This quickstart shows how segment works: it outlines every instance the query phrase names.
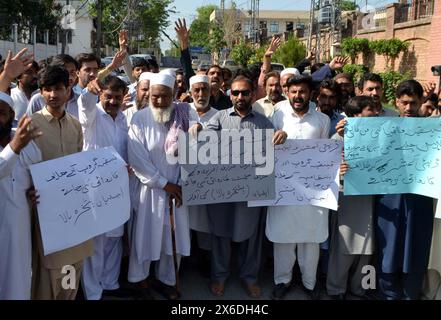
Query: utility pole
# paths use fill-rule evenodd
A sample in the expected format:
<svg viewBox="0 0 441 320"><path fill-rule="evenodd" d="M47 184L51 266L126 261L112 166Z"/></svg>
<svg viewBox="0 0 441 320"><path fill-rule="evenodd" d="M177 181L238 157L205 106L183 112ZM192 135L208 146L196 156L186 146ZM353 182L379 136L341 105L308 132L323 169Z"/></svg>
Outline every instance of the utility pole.
<svg viewBox="0 0 441 320"><path fill-rule="evenodd" d="M309 34L307 46L307 50L308 52L311 51L312 43L312 36L314 24L315 3L315 1L313 0L311 0L310 11L309 31Z"/></svg>
<svg viewBox="0 0 441 320"><path fill-rule="evenodd" d="M62 25L61 34L61 41L62 45L61 49L61 53L64 54L66 53L67 39L68 30L63 28L63 26ZM66 0L66 5L67 7L70 3L70 1L68 0ZM68 13L66 12L65 14L67 15Z"/></svg>
<svg viewBox="0 0 441 320"><path fill-rule="evenodd" d="M220 10L222 14L222 18L224 16L225 6L225 0L221 0L220 5Z"/></svg>
<svg viewBox="0 0 441 320"><path fill-rule="evenodd" d="M259 0L251 0L251 9L250 7L251 15L251 35L252 41L253 43L257 43L260 28L259 15Z"/></svg>
<svg viewBox="0 0 441 320"><path fill-rule="evenodd" d="M101 52L102 32L102 22L103 6L102 0L97 0L97 22L96 39L96 43L95 54L99 57L101 57Z"/></svg>

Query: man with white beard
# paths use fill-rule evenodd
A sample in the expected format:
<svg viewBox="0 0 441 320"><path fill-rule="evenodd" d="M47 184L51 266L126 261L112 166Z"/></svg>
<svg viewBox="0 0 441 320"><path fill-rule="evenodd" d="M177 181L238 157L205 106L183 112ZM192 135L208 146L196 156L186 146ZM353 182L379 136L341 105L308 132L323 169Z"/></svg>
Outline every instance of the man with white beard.
<svg viewBox="0 0 441 320"><path fill-rule="evenodd" d="M198 205L196 206L190 206L189 209L190 229L195 230L199 248L202 249L199 256L199 265L202 274L206 274L209 275L209 258L208 251L211 250L211 237L209 229L207 213L207 205ZM197 112L200 124L206 124L219 111L210 106L210 94L211 90L208 76L202 75L197 75L190 78L190 91L193 101L190 105Z"/></svg>
<svg viewBox="0 0 441 320"><path fill-rule="evenodd" d="M148 106L149 98L149 92L150 82L149 77L154 73L148 72L143 72L140 76L136 88L136 97L134 101L135 105L123 111L123 112L126 117L128 126L130 125L133 115L138 111Z"/></svg>
<svg viewBox="0 0 441 320"><path fill-rule="evenodd" d="M176 207L174 218L178 267L182 255L186 256L190 255L190 240L187 207L182 206L182 191L178 183L180 176L180 167L178 163L172 164L168 160L176 155L177 147L177 138L180 131L191 132L202 129L201 125L197 123L198 119L196 112L186 103L173 103L173 90L175 83L175 78L166 74L153 74L150 79L150 99L149 108L142 109L133 116L129 132L128 153L129 162L141 183L137 213L134 218L130 253L128 278L130 282L136 283L148 293L148 286L146 282L149 272L151 261L156 261L156 278L153 282L153 286L168 299L179 299L178 291L173 287L176 283L169 213L169 198L175 199Z"/></svg>

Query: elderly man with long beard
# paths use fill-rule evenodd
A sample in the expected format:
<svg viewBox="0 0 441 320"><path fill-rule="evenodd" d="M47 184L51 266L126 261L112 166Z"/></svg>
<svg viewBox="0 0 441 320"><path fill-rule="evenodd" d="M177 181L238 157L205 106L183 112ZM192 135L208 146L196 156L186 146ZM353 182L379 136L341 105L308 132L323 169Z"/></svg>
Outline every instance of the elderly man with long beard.
<svg viewBox="0 0 441 320"><path fill-rule="evenodd" d="M175 156L177 149L177 138L180 131L186 132L201 129L196 112L187 103L173 103L173 90L175 83L175 78L166 74L155 74L150 77L150 99L149 108L142 109L133 116L129 132L128 153L129 162L141 183L137 213L134 217L129 265L128 280L139 285L149 295L148 286L146 282L149 272L151 261L156 261L156 278L153 282L153 286L168 299L179 299L179 294L174 287L176 280L174 266L171 231L169 217L169 198L175 199L176 209L174 218L178 266L181 256L188 256L190 252L190 240L187 207L182 206L182 192L178 182L180 175L179 163L171 164L170 158Z"/></svg>
<svg viewBox="0 0 441 320"><path fill-rule="evenodd" d="M130 125L133 115L138 111L148 106L149 101L150 77L153 73L149 72L143 72L140 76L136 88L136 97L133 106L126 109L123 112L126 117L128 126Z"/></svg>

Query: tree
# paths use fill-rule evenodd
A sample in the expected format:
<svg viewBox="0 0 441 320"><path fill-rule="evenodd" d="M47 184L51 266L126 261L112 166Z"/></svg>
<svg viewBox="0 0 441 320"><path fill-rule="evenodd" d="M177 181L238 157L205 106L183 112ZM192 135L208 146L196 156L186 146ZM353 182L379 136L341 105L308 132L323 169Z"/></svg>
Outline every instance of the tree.
<svg viewBox="0 0 441 320"><path fill-rule="evenodd" d="M356 10L356 5L355 1L342 1L341 4L341 10L344 11L352 11Z"/></svg>
<svg viewBox="0 0 441 320"><path fill-rule="evenodd" d="M272 60L275 62L281 63L287 67L293 67L301 60L306 57L306 49L304 45L296 38L292 34L288 40L281 45L281 46L273 56Z"/></svg>
<svg viewBox="0 0 441 320"><path fill-rule="evenodd" d="M236 2L232 1L229 9L225 10L222 19L222 27L224 31L224 39L228 48L233 48L235 44L239 42L244 37L241 31L240 18L241 12L237 8Z"/></svg>
<svg viewBox="0 0 441 320"><path fill-rule="evenodd" d="M226 44L224 40L224 33L222 29L218 24L214 23L213 23L209 36L209 42L208 47L215 58L213 60L218 61L221 49L225 47Z"/></svg>
<svg viewBox="0 0 441 320"><path fill-rule="evenodd" d="M190 41L191 46L198 46L206 48L210 48L210 31L211 27L210 20L210 16L213 11L218 8L216 5L206 5L208 6L203 6L196 9L198 14L195 20L191 23L190 28L190 36L189 34Z"/></svg>
<svg viewBox="0 0 441 320"><path fill-rule="evenodd" d="M54 0L48 0L34 1L30 0L10 1L2 0L0 7L0 37L3 39L8 39L11 34L11 25L15 23L18 25L18 36L21 42L29 42L32 34L32 29L35 25L37 29L37 39L42 42L43 36L45 30L55 31L59 29L59 24L61 17L61 12L62 6Z"/></svg>
<svg viewBox="0 0 441 320"><path fill-rule="evenodd" d="M173 9L168 7L173 3L173 0L140 0L135 2L137 3L136 7L129 7L136 1L119 0L102 0L103 15L102 16L102 30L106 40L106 44L114 47L118 47L118 40L116 36L118 30L125 28L129 30L131 41L129 45L132 48L138 45L148 47L153 43L158 45L161 33L167 28L170 13L174 13ZM96 18L97 14L96 1L90 5L90 15ZM140 43L138 43L137 35L141 38Z"/></svg>
<svg viewBox="0 0 441 320"><path fill-rule="evenodd" d="M247 68L249 60L254 53L254 49L248 44L243 41L243 40L237 45L235 45L231 52L230 56L233 61L238 65L239 65L244 68Z"/></svg>

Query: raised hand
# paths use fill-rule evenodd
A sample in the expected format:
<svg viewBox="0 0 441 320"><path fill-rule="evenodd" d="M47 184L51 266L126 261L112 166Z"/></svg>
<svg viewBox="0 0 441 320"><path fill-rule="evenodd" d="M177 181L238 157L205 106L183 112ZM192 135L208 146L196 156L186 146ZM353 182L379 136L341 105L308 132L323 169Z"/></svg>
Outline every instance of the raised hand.
<svg viewBox="0 0 441 320"><path fill-rule="evenodd" d="M308 53L308 56L306 58L307 60L312 61L314 60L316 56L315 52L315 48L311 49Z"/></svg>
<svg viewBox="0 0 441 320"><path fill-rule="evenodd" d="M185 19L181 20L182 19L177 19L179 20L175 22L175 30L177 34L180 41L181 47L183 50L187 48L188 48L189 42L189 31L187 28Z"/></svg>
<svg viewBox="0 0 441 320"><path fill-rule="evenodd" d="M432 82L428 82L426 83L422 83L422 86L424 91L423 96L424 98L428 98L430 96L434 93L435 93L436 87L436 83Z"/></svg>
<svg viewBox="0 0 441 320"><path fill-rule="evenodd" d="M30 117L25 114L20 120L14 136L9 145L13 151L18 155L22 149L27 146L30 141L41 136L42 134L38 127L31 127L32 121Z"/></svg>
<svg viewBox="0 0 441 320"><path fill-rule="evenodd" d="M279 36L273 36L269 47L268 48L265 54L266 57L271 57L277 50L281 45L282 41Z"/></svg>
<svg viewBox="0 0 441 320"><path fill-rule="evenodd" d="M109 64L107 68L111 70L114 70L119 68L124 64L124 60L127 54L127 52L125 51L121 51L121 50L117 52L113 58L112 62Z"/></svg>
<svg viewBox="0 0 441 320"><path fill-rule="evenodd" d="M9 49L7 57L5 61L4 71L3 72L7 79L11 81L32 67L32 63L34 58L33 54L24 55L28 49L24 48L13 57L11 52Z"/></svg>
<svg viewBox="0 0 441 320"><path fill-rule="evenodd" d="M130 93L127 93L124 97L122 105L122 111L123 111L131 107L132 105L132 97Z"/></svg>
<svg viewBox="0 0 441 320"><path fill-rule="evenodd" d="M121 30L119 33L119 43L120 49L121 51L125 51L127 50L128 40L128 30Z"/></svg>
<svg viewBox="0 0 441 320"><path fill-rule="evenodd" d="M343 66L347 64L349 60L349 57L339 56L337 56L330 62L329 67L333 70L337 70L343 68Z"/></svg>

